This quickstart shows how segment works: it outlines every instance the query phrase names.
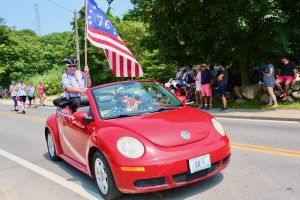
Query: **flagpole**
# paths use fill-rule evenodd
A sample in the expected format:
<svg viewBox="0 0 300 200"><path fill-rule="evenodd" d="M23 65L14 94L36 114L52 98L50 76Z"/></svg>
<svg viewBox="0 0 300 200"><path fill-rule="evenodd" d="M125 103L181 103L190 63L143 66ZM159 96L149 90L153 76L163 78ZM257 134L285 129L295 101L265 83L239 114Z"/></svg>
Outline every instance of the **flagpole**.
<svg viewBox="0 0 300 200"><path fill-rule="evenodd" d="M87 59L87 0L83 0L85 1L85 29L84 40L85 44L84 42L85 59L85 66L89 65L88 64ZM87 88L87 76L85 79L85 84Z"/></svg>
<svg viewBox="0 0 300 200"><path fill-rule="evenodd" d="M79 46L78 31L77 15L77 11L75 9L74 11L74 15L75 27L76 43L76 53L78 62L77 66L77 70L81 70L80 67L80 55Z"/></svg>

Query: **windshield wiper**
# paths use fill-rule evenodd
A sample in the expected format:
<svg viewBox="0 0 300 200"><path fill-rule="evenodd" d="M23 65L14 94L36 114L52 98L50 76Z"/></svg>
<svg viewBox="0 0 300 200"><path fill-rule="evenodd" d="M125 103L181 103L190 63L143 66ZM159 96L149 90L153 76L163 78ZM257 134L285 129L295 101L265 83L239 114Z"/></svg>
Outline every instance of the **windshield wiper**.
<svg viewBox="0 0 300 200"><path fill-rule="evenodd" d="M160 108L159 108L156 110L151 111L150 113L157 112L159 112L167 110L172 110L177 108L179 107L162 107Z"/></svg>
<svg viewBox="0 0 300 200"><path fill-rule="evenodd" d="M106 118L106 119L110 119L121 118L129 117L141 115L139 114L122 114L115 116Z"/></svg>

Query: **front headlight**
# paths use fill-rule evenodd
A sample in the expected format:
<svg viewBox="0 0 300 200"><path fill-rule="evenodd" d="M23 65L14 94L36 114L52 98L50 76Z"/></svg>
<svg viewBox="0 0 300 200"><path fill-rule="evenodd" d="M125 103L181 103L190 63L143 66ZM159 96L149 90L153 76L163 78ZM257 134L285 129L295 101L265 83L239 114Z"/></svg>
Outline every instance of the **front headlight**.
<svg viewBox="0 0 300 200"><path fill-rule="evenodd" d="M216 119L212 118L212 123L214 127L218 132L220 135L225 136L225 129L224 131L223 127Z"/></svg>
<svg viewBox="0 0 300 200"><path fill-rule="evenodd" d="M120 153L126 157L131 158L137 158L141 157L144 153L144 147L142 143L138 140L132 137L121 137L117 142L117 148Z"/></svg>

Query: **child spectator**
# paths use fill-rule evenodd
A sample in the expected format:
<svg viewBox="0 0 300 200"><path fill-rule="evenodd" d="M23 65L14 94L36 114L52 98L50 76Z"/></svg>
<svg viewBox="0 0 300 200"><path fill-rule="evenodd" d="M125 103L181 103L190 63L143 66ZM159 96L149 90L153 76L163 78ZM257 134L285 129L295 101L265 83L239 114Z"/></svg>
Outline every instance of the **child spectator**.
<svg viewBox="0 0 300 200"><path fill-rule="evenodd" d="M176 94L176 89L172 83L169 87L170 91L174 94Z"/></svg>

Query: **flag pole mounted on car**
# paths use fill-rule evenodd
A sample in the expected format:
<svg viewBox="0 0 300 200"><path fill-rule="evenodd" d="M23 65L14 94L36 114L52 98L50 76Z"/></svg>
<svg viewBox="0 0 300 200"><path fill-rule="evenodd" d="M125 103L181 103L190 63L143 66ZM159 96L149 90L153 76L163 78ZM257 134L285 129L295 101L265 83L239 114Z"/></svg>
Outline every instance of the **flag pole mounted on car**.
<svg viewBox="0 0 300 200"><path fill-rule="evenodd" d="M88 64L87 59L87 0L84 0L85 6L85 21L84 19L85 23L85 27L84 38L84 44L85 60L85 66L89 65ZM87 78L85 78L85 84L87 87Z"/></svg>
<svg viewBox="0 0 300 200"><path fill-rule="evenodd" d="M140 65L133 54L130 51L122 40L114 27L108 18L103 11L99 8L94 0L85 0L85 14L86 34L86 38L95 46L103 49L106 57L108 61L110 67L115 77L143 77L143 71Z"/></svg>

